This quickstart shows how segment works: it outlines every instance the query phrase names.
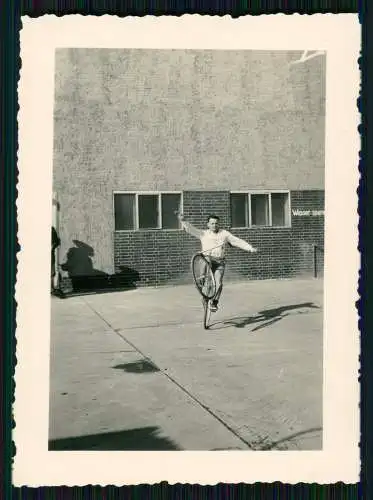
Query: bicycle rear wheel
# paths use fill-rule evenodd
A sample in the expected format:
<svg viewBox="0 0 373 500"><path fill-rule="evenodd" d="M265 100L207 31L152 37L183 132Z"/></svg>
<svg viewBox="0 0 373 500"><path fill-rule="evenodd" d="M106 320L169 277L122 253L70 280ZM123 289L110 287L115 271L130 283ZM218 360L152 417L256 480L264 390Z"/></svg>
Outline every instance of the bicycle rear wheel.
<svg viewBox="0 0 373 500"><path fill-rule="evenodd" d="M214 277L210 264L206 258L201 254L195 254L192 260L192 269L194 281L197 288L203 298L208 300L214 298L216 291L216 285Z"/></svg>

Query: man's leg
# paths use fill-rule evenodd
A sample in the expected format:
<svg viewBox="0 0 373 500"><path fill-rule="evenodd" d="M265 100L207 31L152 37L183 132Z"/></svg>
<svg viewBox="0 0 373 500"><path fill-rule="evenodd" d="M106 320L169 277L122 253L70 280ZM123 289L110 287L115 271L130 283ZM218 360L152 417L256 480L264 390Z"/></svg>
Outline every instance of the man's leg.
<svg viewBox="0 0 373 500"><path fill-rule="evenodd" d="M214 299L217 303L220 299L221 293L222 293L223 285L224 267L220 266L215 272L216 292Z"/></svg>
<svg viewBox="0 0 373 500"><path fill-rule="evenodd" d="M206 262L202 262L200 265L199 273L200 278L199 279L199 284L203 291L206 287L206 275L208 267L208 265Z"/></svg>
<svg viewBox="0 0 373 500"><path fill-rule="evenodd" d="M216 270L214 274L216 286L216 291L214 299L212 301L212 308L213 310L217 310L218 306L218 302L219 302L223 287L223 279L224 275L225 267L224 265L219 265Z"/></svg>

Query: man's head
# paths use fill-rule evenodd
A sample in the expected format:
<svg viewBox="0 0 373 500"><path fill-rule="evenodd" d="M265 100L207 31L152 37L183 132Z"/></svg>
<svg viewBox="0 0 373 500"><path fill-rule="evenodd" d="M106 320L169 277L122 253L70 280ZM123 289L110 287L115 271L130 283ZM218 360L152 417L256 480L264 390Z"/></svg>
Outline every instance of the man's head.
<svg viewBox="0 0 373 500"><path fill-rule="evenodd" d="M214 232L218 232L219 230L219 222L220 220L218 216L214 215L209 215L207 222L207 228Z"/></svg>

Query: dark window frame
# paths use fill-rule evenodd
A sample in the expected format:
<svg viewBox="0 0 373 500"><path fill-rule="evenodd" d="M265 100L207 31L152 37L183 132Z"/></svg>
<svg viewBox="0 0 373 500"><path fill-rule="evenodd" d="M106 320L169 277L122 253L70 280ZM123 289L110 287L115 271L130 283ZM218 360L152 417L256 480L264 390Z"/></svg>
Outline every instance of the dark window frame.
<svg viewBox="0 0 373 500"><path fill-rule="evenodd" d="M115 196L126 195L134 196L134 227L130 229L115 229L115 232L123 232L146 231L179 231L183 229L179 223L177 228L164 228L162 222L162 195L179 195L180 202L179 205L181 213L183 209L183 192L174 190L170 191L127 191L117 190L113 192L113 207L114 227L116 226L115 221L116 214L115 211ZM144 228L139 226L139 197L144 196L150 196L157 196L157 209L158 207L157 227Z"/></svg>
<svg viewBox="0 0 373 500"><path fill-rule="evenodd" d="M235 229L244 229L267 228L291 228L292 224L291 215L291 194L290 190L235 190L230 192L230 200L231 222L231 227ZM257 225L252 223L252 213L251 196L253 195L264 195L268 196L268 203L269 209L268 220L268 224L264 225ZM243 226L237 226L233 224L232 215L232 204L231 197L236 194L239 195L247 195L247 207L248 212L245 216L245 220L247 221L247 225ZM285 215L285 225L273 225L272 198L272 194L282 194L287 195L287 203L288 205L287 212Z"/></svg>

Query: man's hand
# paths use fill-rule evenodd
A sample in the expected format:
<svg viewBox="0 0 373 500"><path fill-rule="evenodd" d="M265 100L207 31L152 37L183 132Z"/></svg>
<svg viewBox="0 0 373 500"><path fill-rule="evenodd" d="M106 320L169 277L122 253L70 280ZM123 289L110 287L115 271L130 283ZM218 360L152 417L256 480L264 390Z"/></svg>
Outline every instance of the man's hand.
<svg viewBox="0 0 373 500"><path fill-rule="evenodd" d="M177 211L175 212L177 216L179 221L181 222L184 221L184 215L181 213Z"/></svg>
<svg viewBox="0 0 373 500"><path fill-rule="evenodd" d="M250 251L252 252L250 253L257 253L258 249L253 247L252 247Z"/></svg>

